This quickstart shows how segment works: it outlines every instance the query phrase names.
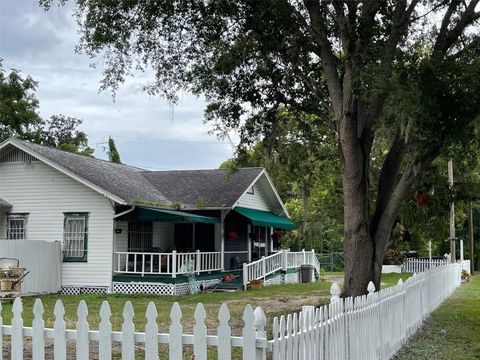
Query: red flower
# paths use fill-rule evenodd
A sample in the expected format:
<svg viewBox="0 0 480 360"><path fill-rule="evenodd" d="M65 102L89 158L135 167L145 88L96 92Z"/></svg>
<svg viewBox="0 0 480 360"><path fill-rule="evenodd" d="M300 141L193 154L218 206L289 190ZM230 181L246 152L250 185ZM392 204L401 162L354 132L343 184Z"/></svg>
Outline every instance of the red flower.
<svg viewBox="0 0 480 360"><path fill-rule="evenodd" d="M283 234L278 232L274 232L273 234L272 232L271 238L274 240L278 240L282 238L283 236Z"/></svg>
<svg viewBox="0 0 480 360"><path fill-rule="evenodd" d="M236 232L234 231L232 231L228 233L229 238L232 240L236 240L238 237Z"/></svg>

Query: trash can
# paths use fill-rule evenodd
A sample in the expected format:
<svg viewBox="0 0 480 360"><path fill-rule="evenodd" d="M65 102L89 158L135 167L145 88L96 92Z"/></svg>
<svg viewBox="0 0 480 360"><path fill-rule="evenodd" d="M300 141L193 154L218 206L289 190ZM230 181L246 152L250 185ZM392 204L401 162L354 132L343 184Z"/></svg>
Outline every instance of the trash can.
<svg viewBox="0 0 480 360"><path fill-rule="evenodd" d="M313 265L309 265L305 264L303 266L302 264L300 268L301 276L301 282L304 283L310 283L312 282L313 274Z"/></svg>

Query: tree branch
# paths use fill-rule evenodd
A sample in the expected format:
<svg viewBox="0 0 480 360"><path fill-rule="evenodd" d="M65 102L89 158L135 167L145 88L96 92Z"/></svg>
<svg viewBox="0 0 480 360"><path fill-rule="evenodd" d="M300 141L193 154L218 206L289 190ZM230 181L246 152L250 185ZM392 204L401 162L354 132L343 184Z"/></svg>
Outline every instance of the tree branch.
<svg viewBox="0 0 480 360"><path fill-rule="evenodd" d="M379 221L382 214L389 202L397 181L400 167L406 148L405 138L401 135L400 131L398 131L392 143L388 153L384 160L382 167L378 184L376 203L375 211L372 220L372 231L374 234Z"/></svg>
<svg viewBox="0 0 480 360"><path fill-rule="evenodd" d="M459 19L455 25L451 30L448 30L448 26L457 7L452 8L452 3L449 7L442 20L442 25L434 46L432 57L435 58L440 58L445 56L450 47L459 39L465 28L479 18L480 18L480 12L475 12L475 9L480 0L471 0L466 7L465 11L461 14Z"/></svg>
<svg viewBox="0 0 480 360"><path fill-rule="evenodd" d="M342 101L343 103L342 88L336 66L336 58L333 53L331 44L328 38L325 25L326 21L320 10L319 2L315 0L304 0L304 2L310 17L310 25L308 28L315 42L320 49L320 57L322 61L322 66L326 79L335 115L338 121L342 115Z"/></svg>

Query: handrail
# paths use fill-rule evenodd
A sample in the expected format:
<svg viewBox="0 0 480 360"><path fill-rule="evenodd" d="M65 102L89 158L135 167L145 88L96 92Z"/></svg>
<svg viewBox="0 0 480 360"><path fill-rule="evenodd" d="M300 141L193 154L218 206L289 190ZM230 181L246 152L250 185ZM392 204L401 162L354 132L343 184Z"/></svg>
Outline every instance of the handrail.
<svg viewBox="0 0 480 360"><path fill-rule="evenodd" d="M218 271L223 268L221 252L201 252L199 251L187 253L186 252L178 253L175 250L170 253L156 253L115 251L116 258L114 272L122 274L157 275L170 275L174 277L181 275L192 273L198 274L202 272Z"/></svg>
<svg viewBox="0 0 480 360"><path fill-rule="evenodd" d="M304 264L313 265L318 274L320 274L320 264L314 251L315 250L310 251L292 252L285 250L279 252L249 263L243 264L243 284L245 289L252 280L264 279L269 275L279 270L287 271L290 268L297 268Z"/></svg>

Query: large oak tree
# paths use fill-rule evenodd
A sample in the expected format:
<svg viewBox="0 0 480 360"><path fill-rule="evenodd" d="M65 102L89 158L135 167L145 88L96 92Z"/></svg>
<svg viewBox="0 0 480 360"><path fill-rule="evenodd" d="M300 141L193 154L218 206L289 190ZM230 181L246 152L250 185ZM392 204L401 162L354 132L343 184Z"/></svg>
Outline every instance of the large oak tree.
<svg viewBox="0 0 480 360"><path fill-rule="evenodd" d="M103 57L105 69L102 87L115 90L133 71L153 69L152 83L146 84L147 91L174 99L180 90L205 95L207 102L206 119L215 123L219 132L234 128L243 128L243 134L255 133L259 128L268 135L276 122L267 116L256 117L257 113L276 112L281 105L292 114L296 112L312 115L317 121L330 122L337 135L343 188L344 214L345 295L364 294L370 279L379 287L383 257L392 227L402 202L412 191L422 174L436 157L453 143L475 134L472 124L478 113L478 82L479 74L477 21L480 17L479 0L344 0L303 0L190 0L110 1L76 0L76 12L82 35L80 48L93 57ZM371 183L372 150L377 141L388 142L389 150L383 156L376 183ZM47 9L55 0L42 0ZM258 119L257 127L245 119Z"/></svg>

